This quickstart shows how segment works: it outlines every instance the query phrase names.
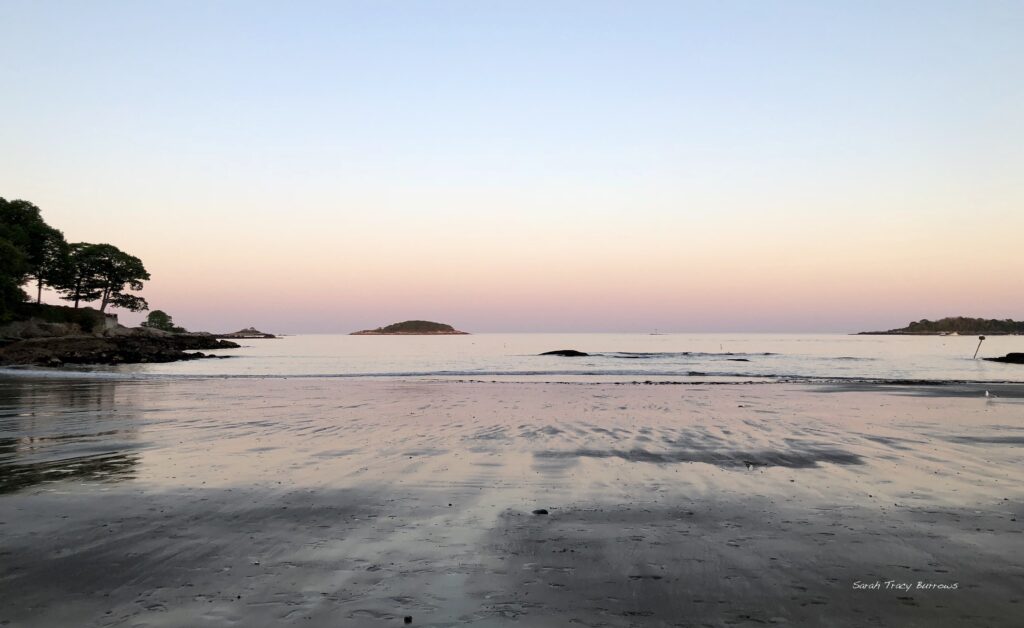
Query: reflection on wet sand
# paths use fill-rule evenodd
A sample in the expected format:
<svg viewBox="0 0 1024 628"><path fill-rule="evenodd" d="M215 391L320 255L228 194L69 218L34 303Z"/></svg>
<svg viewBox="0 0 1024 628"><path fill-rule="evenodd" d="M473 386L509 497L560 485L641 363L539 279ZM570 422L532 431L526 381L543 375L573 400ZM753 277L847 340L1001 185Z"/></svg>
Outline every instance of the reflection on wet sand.
<svg viewBox="0 0 1024 628"><path fill-rule="evenodd" d="M112 482L134 478L133 471L139 460L138 456L133 454L97 454L88 456L65 458L50 462L42 462L31 464L8 464L0 465L0 494L14 491L46 482L61 480L82 480Z"/></svg>
<svg viewBox="0 0 1024 628"><path fill-rule="evenodd" d="M58 391L66 382L33 383L3 394L2 460L7 477L20 465L72 469L84 459L106 463L124 456L125 473L89 472L61 479L52 473L33 476L0 495L0 591L0 625L265 626L394 625L411 615L415 626L534 626L907 625L1004 625L1021 604L1024 494L1018 479L1021 400L1008 394L993 401L958 390L946 397L851 389L828 392L805 386L657 387L316 381L298 380L119 382L92 391ZM880 580L958 584L957 591L858 591L853 584Z"/></svg>
<svg viewBox="0 0 1024 628"><path fill-rule="evenodd" d="M581 449L570 451L538 451L534 455L541 458L565 458L578 457L601 458L618 458L632 462L666 463L699 462L724 466L744 466L749 469L760 466L773 466L795 468L805 468L816 467L820 463L843 464L841 465L862 464L861 456L837 449L813 448L802 450L795 447L785 451L762 450L758 451L734 451L691 449L677 449L665 452L654 452L639 448L634 448L629 450L609 449L605 450Z"/></svg>
<svg viewBox="0 0 1024 628"><path fill-rule="evenodd" d="M131 478L139 457L130 451L138 447L137 428L129 418L132 412L131 403L118 404L116 390L119 382L106 380L80 381L42 381L20 378L0 379L0 493L15 491L45 482L65 479L111 481Z"/></svg>

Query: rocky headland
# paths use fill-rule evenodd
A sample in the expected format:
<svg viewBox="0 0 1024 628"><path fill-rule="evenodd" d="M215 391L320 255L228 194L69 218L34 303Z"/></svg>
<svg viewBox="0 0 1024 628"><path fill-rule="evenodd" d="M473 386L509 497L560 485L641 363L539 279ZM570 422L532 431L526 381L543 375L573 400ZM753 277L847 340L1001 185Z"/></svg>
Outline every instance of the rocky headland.
<svg viewBox="0 0 1024 628"><path fill-rule="evenodd" d="M0 348L0 365L28 365L56 367L73 364L97 364L108 365L142 363L158 363L216 357L202 353L199 349L219 349L240 347L236 343L198 335L181 335L155 336L142 333L112 336L72 336L49 338L36 338L17 341Z"/></svg>
<svg viewBox="0 0 1024 628"><path fill-rule="evenodd" d="M59 310L68 308L53 308L46 310L48 317L33 317L9 323L0 327L0 366L20 365L56 367L75 364L93 364L108 365L142 363L158 363L214 357L200 351L215 349L238 348L238 344L203 333L172 333L144 327L129 328L117 324L115 317L105 315L89 308L83 308L55 323Z"/></svg>

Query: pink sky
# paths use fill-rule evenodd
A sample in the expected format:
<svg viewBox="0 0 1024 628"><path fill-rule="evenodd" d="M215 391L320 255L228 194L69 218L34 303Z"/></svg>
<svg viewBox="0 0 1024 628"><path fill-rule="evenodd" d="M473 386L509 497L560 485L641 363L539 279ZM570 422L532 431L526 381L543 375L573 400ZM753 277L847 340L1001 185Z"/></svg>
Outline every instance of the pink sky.
<svg viewBox="0 0 1024 628"><path fill-rule="evenodd" d="M18 2L1 4L0 84L11 86L0 100L0 196L31 200L72 241L110 242L142 258L153 275L143 295L190 329L226 330L250 325L281 332L341 332L413 318L437 319L471 331L856 331L951 315L1024 318L1024 186L1024 40L1019 33L1024 7L1010 3L640 3L473 3L473 11L431 3L315 3L304 5L206 2L202 12L145 2L104 6Z"/></svg>
<svg viewBox="0 0 1024 628"><path fill-rule="evenodd" d="M316 221L287 216L255 218L232 225L227 216L211 213L204 222L152 221L95 223L51 210L46 215L73 239L110 241L143 258L153 276L144 293L153 307L169 311L179 323L195 329L227 330L251 325L281 332L345 332L412 318L439 320L470 331L848 331L901 326L911 320L959 314L1018 319L1024 306L1024 264L1014 247L1019 231L980 224L851 221L820 214L788 222L768 214L727 214L694 221L683 213L635 221L626 213L605 215L575 227L559 223L558 215L503 219L500 214L451 216L451 220L422 219L399 225L372 213L357 221L321 216ZM139 320L137 315L123 314L125 321Z"/></svg>

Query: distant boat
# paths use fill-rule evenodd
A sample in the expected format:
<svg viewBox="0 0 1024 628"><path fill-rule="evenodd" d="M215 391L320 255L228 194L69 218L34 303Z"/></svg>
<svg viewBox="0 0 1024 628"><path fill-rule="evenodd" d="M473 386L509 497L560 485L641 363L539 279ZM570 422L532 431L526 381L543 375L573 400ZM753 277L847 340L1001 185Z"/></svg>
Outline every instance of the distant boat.
<svg viewBox="0 0 1024 628"><path fill-rule="evenodd" d="M667 334L658 333L660 332L656 329L652 332L648 334L651 335L665 335Z"/></svg>

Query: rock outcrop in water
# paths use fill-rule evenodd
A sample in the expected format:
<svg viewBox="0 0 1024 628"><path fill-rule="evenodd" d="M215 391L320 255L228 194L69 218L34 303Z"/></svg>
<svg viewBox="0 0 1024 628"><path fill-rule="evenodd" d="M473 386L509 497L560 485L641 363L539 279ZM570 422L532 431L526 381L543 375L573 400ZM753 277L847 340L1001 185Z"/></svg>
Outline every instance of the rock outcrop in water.
<svg viewBox="0 0 1024 628"><path fill-rule="evenodd" d="M988 361L1004 363L1019 364L1024 364L1024 353L1009 353L1004 356L992 358L982 358Z"/></svg>
<svg viewBox="0 0 1024 628"><path fill-rule="evenodd" d="M548 355L568 357L576 357L589 356L589 354L584 352L579 351L570 349L564 349L560 350L557 350L545 352L539 355Z"/></svg>
<svg viewBox="0 0 1024 628"><path fill-rule="evenodd" d="M212 357L198 352L202 350L236 348L238 344L222 340L206 333L174 333L147 327L128 328L117 324L116 317L66 308L39 309L53 319L55 314L62 314L66 320L55 322L43 317L26 318L0 327L0 365L62 366L66 364L101 364L105 365L167 362ZM64 310L71 310L72 319Z"/></svg>
<svg viewBox="0 0 1024 628"><path fill-rule="evenodd" d="M15 342L0 348L0 364L10 365L61 366L68 364L98 364L109 365L139 363L157 363L213 357L199 352L189 352L204 349L219 349L240 347L235 343L206 336L170 334L163 336L139 333L108 336L70 336L55 338L35 338Z"/></svg>
<svg viewBox="0 0 1024 628"><path fill-rule="evenodd" d="M370 330L365 330L353 332L349 335L468 335L468 333L454 329L451 325L446 324L420 320L410 320Z"/></svg>

